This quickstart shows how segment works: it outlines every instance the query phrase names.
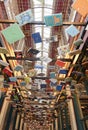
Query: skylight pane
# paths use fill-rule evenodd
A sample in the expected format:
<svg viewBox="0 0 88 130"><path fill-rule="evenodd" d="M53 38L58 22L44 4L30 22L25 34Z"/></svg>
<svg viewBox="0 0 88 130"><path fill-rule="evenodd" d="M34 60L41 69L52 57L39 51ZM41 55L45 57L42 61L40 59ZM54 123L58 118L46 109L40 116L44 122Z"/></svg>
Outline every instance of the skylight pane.
<svg viewBox="0 0 88 130"><path fill-rule="evenodd" d="M47 67L47 63L45 62L43 62L43 66L44 66L46 70Z"/></svg>
<svg viewBox="0 0 88 130"><path fill-rule="evenodd" d="M47 8L45 8L44 11L44 16L52 14L52 10Z"/></svg>
<svg viewBox="0 0 88 130"><path fill-rule="evenodd" d="M41 57L39 58L43 57L47 57L48 58L49 43L46 41L46 37L47 39L50 38L51 27L48 27L40 25L34 25L33 30L35 32L40 32L41 38L42 36L42 41L44 42L35 44L36 49L40 50L40 53L37 54L36 57ZM33 0L35 9L34 10L34 21L44 21L44 16L49 15L53 14L52 13L53 7L52 9L53 5L53 0L42 0L44 1L40 0ZM44 66L44 68L45 69L41 70L42 69L38 70L38 73L41 73L42 72L46 74L47 72L47 63L49 62L41 61L36 61L35 65L36 63L36 65L39 64ZM41 7L46 7L44 8L39 8ZM35 7L40 7L38 8Z"/></svg>
<svg viewBox="0 0 88 130"><path fill-rule="evenodd" d="M43 56L48 57L48 53L43 52Z"/></svg>
<svg viewBox="0 0 88 130"><path fill-rule="evenodd" d="M41 43L37 43L36 45L36 49L40 49L41 47Z"/></svg>
<svg viewBox="0 0 88 130"><path fill-rule="evenodd" d="M42 8L35 8L34 11L34 18L36 22L37 20L40 21L42 20Z"/></svg>
<svg viewBox="0 0 88 130"><path fill-rule="evenodd" d="M40 4L41 4L43 3L37 0L33 0L34 4L34 6Z"/></svg>
<svg viewBox="0 0 88 130"><path fill-rule="evenodd" d="M39 32L40 33L40 37L42 32L41 28L35 28L35 32Z"/></svg>
<svg viewBox="0 0 88 130"><path fill-rule="evenodd" d="M52 6L53 4L53 0L45 0L45 4L47 4Z"/></svg>
<svg viewBox="0 0 88 130"><path fill-rule="evenodd" d="M51 29L50 28L46 29L48 28L44 28L44 38L49 38L50 37L50 33Z"/></svg>
<svg viewBox="0 0 88 130"><path fill-rule="evenodd" d="M41 53L42 52L38 53L36 57L41 57Z"/></svg>

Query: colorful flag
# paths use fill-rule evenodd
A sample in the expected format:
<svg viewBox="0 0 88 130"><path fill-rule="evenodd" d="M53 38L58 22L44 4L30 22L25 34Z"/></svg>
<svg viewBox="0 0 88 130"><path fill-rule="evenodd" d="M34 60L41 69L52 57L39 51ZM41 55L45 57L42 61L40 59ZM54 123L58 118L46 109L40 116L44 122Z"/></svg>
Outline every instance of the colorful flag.
<svg viewBox="0 0 88 130"><path fill-rule="evenodd" d="M62 85L57 85L56 90L61 91L62 87Z"/></svg>
<svg viewBox="0 0 88 130"><path fill-rule="evenodd" d="M55 72L50 72L50 78L55 78Z"/></svg>
<svg viewBox="0 0 88 130"><path fill-rule="evenodd" d="M7 54L9 54L9 52L6 48L2 47L0 47L0 53Z"/></svg>
<svg viewBox="0 0 88 130"><path fill-rule="evenodd" d="M20 86L26 86L26 82L25 81L21 81L23 82L20 82Z"/></svg>
<svg viewBox="0 0 88 130"><path fill-rule="evenodd" d="M62 21L62 13L57 13L59 14L53 14L48 16L44 16L44 19L46 26L59 26L63 24Z"/></svg>
<svg viewBox="0 0 88 130"><path fill-rule="evenodd" d="M35 65L34 68L39 69L43 69L45 67L42 65Z"/></svg>
<svg viewBox="0 0 88 130"><path fill-rule="evenodd" d="M61 61L62 60L58 60L54 63L60 67L64 67L65 66L65 62Z"/></svg>
<svg viewBox="0 0 88 130"><path fill-rule="evenodd" d="M28 83L31 81L31 78L27 76L25 76L24 79L25 82Z"/></svg>
<svg viewBox="0 0 88 130"><path fill-rule="evenodd" d="M15 77L9 77L10 81L12 82L16 82L17 80L17 78Z"/></svg>
<svg viewBox="0 0 88 130"><path fill-rule="evenodd" d="M19 65L18 65L13 69L16 71L21 71L23 68L23 66Z"/></svg>
<svg viewBox="0 0 88 130"><path fill-rule="evenodd" d="M50 84L51 80L50 82L50 79L46 79L45 82L48 84Z"/></svg>
<svg viewBox="0 0 88 130"><path fill-rule="evenodd" d="M16 16L15 17L18 22L20 26L22 26L28 23L31 23L33 20L33 15L31 9L29 9L21 13Z"/></svg>
<svg viewBox="0 0 88 130"><path fill-rule="evenodd" d="M41 89L44 89L48 86L46 84L40 84Z"/></svg>
<svg viewBox="0 0 88 130"><path fill-rule="evenodd" d="M30 48L27 52L32 54L37 55L40 51L36 49Z"/></svg>
<svg viewBox="0 0 88 130"><path fill-rule="evenodd" d="M33 32L32 37L34 41L34 43L41 43L42 41L41 37L39 32L35 33L34 34Z"/></svg>
<svg viewBox="0 0 88 130"><path fill-rule="evenodd" d="M5 29L1 31L1 32L5 38L7 40L9 44L12 44L17 41L25 37L22 31L17 23L16 23L14 24L13 24Z"/></svg>
<svg viewBox="0 0 88 130"><path fill-rule="evenodd" d="M59 72L59 74L67 74L68 72L68 70L64 69L60 69Z"/></svg>
<svg viewBox="0 0 88 130"><path fill-rule="evenodd" d="M75 1L72 5L73 10L74 9L84 17L88 14L88 0L75 0Z"/></svg>
<svg viewBox="0 0 88 130"><path fill-rule="evenodd" d="M75 41L72 43L76 46L78 46L82 44L83 42L83 40L81 39L79 39Z"/></svg>
<svg viewBox="0 0 88 130"><path fill-rule="evenodd" d="M57 82L53 83L55 82L50 82L50 86L52 87L57 85Z"/></svg>
<svg viewBox="0 0 88 130"><path fill-rule="evenodd" d="M4 73L11 77L12 75L12 71L7 67L6 66L3 70Z"/></svg>
<svg viewBox="0 0 88 130"><path fill-rule="evenodd" d="M57 48L59 56L61 57L65 57L66 53L68 53L70 50L69 44L61 46L60 46Z"/></svg>
<svg viewBox="0 0 88 130"><path fill-rule="evenodd" d="M77 35L78 33L79 35L79 31L74 25L70 25L69 27L65 29L65 32L71 36L73 37Z"/></svg>

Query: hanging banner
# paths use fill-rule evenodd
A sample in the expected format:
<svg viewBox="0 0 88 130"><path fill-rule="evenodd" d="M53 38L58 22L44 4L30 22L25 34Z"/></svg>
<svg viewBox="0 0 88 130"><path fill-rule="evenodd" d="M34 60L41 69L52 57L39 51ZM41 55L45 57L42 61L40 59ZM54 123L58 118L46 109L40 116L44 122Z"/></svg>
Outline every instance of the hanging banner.
<svg viewBox="0 0 88 130"><path fill-rule="evenodd" d="M74 9L84 17L88 14L88 0L75 0L73 4L72 5L73 10Z"/></svg>
<svg viewBox="0 0 88 130"><path fill-rule="evenodd" d="M27 52L32 54L37 55L40 51L36 49L30 48Z"/></svg>
<svg viewBox="0 0 88 130"><path fill-rule="evenodd" d="M62 21L62 13L57 13L59 14L54 14L46 16L44 16L44 19L46 26L59 26L63 24Z"/></svg>
<svg viewBox="0 0 88 130"><path fill-rule="evenodd" d="M15 77L9 77L9 80L12 82L16 82L17 80L17 78Z"/></svg>
<svg viewBox="0 0 88 130"><path fill-rule="evenodd" d="M55 78L55 72L50 72L50 78Z"/></svg>
<svg viewBox="0 0 88 130"><path fill-rule="evenodd" d="M66 52L67 54L70 50L69 44L61 46L60 46L57 48L59 56L61 57L65 57L66 56Z"/></svg>
<svg viewBox="0 0 88 130"><path fill-rule="evenodd" d="M31 9L29 9L21 13L16 16L15 17L18 22L20 26L22 26L28 23L31 23L33 20L33 15Z"/></svg>
<svg viewBox="0 0 88 130"><path fill-rule="evenodd" d="M61 91L62 87L62 85L57 85L56 90Z"/></svg>
<svg viewBox="0 0 88 130"><path fill-rule="evenodd" d="M9 51L4 47L0 47L0 53L5 54L9 54Z"/></svg>
<svg viewBox="0 0 88 130"><path fill-rule="evenodd" d="M20 71L24 68L23 67L22 65L18 65L14 67L14 71Z"/></svg>
<svg viewBox="0 0 88 130"><path fill-rule="evenodd" d="M80 46L83 42L83 40L81 39L79 39L75 41L72 43L76 46Z"/></svg>
<svg viewBox="0 0 88 130"><path fill-rule="evenodd" d="M78 33L79 35L79 31L74 25L70 25L69 27L65 29L65 32L69 35L73 37L77 35Z"/></svg>
<svg viewBox="0 0 88 130"><path fill-rule="evenodd" d="M1 32L9 44L13 44L13 43L18 41L19 40L20 40L25 37L25 36L17 23L11 25L10 26L3 30Z"/></svg>
<svg viewBox="0 0 88 130"><path fill-rule="evenodd" d="M11 77L12 75L12 71L7 67L5 67L2 72L3 72L9 76Z"/></svg>
<svg viewBox="0 0 88 130"><path fill-rule="evenodd" d="M61 61L62 60L58 60L54 63L60 67L64 67L65 66L65 62Z"/></svg>
<svg viewBox="0 0 88 130"><path fill-rule="evenodd" d="M34 41L34 43L41 43L42 41L41 37L39 32L35 33L34 34L33 32L32 37Z"/></svg>
<svg viewBox="0 0 88 130"><path fill-rule="evenodd" d="M60 69L59 72L59 74L67 74L68 72L68 70L66 69Z"/></svg>

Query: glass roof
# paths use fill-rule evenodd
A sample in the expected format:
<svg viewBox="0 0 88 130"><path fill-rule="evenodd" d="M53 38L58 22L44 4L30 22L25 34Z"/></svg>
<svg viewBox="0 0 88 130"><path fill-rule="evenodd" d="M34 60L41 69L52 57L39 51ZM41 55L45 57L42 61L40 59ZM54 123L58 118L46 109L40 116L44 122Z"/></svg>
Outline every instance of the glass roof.
<svg viewBox="0 0 88 130"><path fill-rule="evenodd" d="M52 14L53 10L52 8L53 6L53 2L55 1L51 0L33 0L33 4L34 10L33 8L34 17L34 21L44 21L44 16ZM51 33L51 29L50 27L46 27L45 25L38 26L40 25L34 25L33 33L35 32L39 32L42 39L42 43L39 43L35 45L36 49L40 50L40 53L36 56L39 57L48 57L49 43L50 42L46 42L46 38L50 38L50 33L51 35L50 31ZM41 74L41 72L46 74L47 72L46 73L47 69L47 63L43 61L37 61L36 64L38 65L42 65L45 67L42 69L37 69L39 74L40 72Z"/></svg>

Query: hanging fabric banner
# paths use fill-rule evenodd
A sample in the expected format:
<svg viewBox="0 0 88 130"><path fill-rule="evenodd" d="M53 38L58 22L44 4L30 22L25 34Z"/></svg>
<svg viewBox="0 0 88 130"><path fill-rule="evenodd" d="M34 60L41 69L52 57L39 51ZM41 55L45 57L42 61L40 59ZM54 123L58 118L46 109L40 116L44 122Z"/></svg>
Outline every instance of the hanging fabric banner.
<svg viewBox="0 0 88 130"><path fill-rule="evenodd" d="M50 78L55 78L55 72L50 72Z"/></svg>
<svg viewBox="0 0 88 130"><path fill-rule="evenodd" d="M12 82L16 82L17 80L17 78L15 77L9 77L10 81Z"/></svg>
<svg viewBox="0 0 88 130"><path fill-rule="evenodd" d="M11 77L12 75L12 71L7 67L5 67L2 72L3 72L9 76Z"/></svg>
<svg viewBox="0 0 88 130"><path fill-rule="evenodd" d="M70 50L69 44L61 46L60 46L57 48L59 56L61 57L65 57L66 53L68 53Z"/></svg>
<svg viewBox="0 0 88 130"><path fill-rule="evenodd" d="M78 46L82 44L83 42L83 40L81 39L79 39L75 41L72 43L76 46Z"/></svg>
<svg viewBox="0 0 88 130"><path fill-rule="evenodd" d="M64 69L60 69L59 72L59 74L67 74L68 72L68 70Z"/></svg>
<svg viewBox="0 0 88 130"><path fill-rule="evenodd" d="M48 16L44 16L44 19L46 26L59 26L63 24L62 21L62 13L57 13L59 14L53 14Z"/></svg>
<svg viewBox="0 0 88 130"><path fill-rule="evenodd" d="M24 68L23 67L22 65L18 65L14 67L14 70L16 71L20 71Z"/></svg>
<svg viewBox="0 0 88 130"><path fill-rule="evenodd" d="M32 54L37 55L40 51L36 49L30 48L27 52Z"/></svg>
<svg viewBox="0 0 88 130"><path fill-rule="evenodd" d="M74 9L84 17L88 14L88 0L75 0L73 4L72 5L73 10Z"/></svg>
<svg viewBox="0 0 88 130"><path fill-rule="evenodd" d="M16 16L15 17L18 22L20 26L22 26L28 23L31 23L33 20L33 15L31 9L29 9L21 13Z"/></svg>
<svg viewBox="0 0 88 130"><path fill-rule="evenodd" d="M56 90L61 91L62 87L62 85L57 85Z"/></svg>
<svg viewBox="0 0 88 130"><path fill-rule="evenodd" d="M70 25L69 27L65 29L65 32L69 35L73 37L77 35L78 33L79 35L79 31L74 25Z"/></svg>
<svg viewBox="0 0 88 130"><path fill-rule="evenodd" d="M0 53L5 54L9 54L9 52L6 48L2 47L0 47Z"/></svg>
<svg viewBox="0 0 88 130"><path fill-rule="evenodd" d="M65 62L61 61L62 60L58 60L54 63L60 67L64 67L65 66Z"/></svg>
<svg viewBox="0 0 88 130"><path fill-rule="evenodd" d="M9 44L13 44L13 43L18 41L19 40L20 40L25 37L25 36L17 23L11 25L10 26L3 30L1 32L5 38L8 42Z"/></svg>
<svg viewBox="0 0 88 130"><path fill-rule="evenodd" d="M35 33L34 34L33 32L32 37L34 41L34 43L41 43L42 41L41 37L39 32Z"/></svg>

